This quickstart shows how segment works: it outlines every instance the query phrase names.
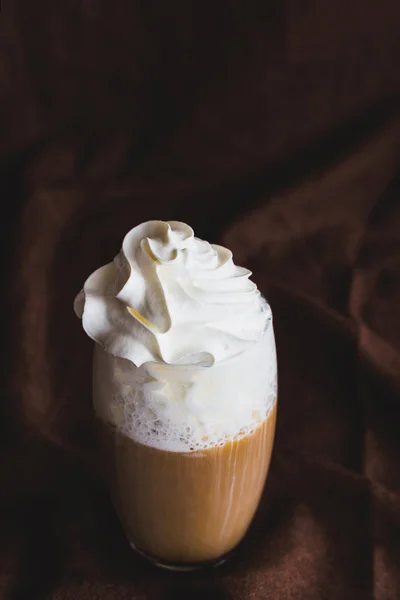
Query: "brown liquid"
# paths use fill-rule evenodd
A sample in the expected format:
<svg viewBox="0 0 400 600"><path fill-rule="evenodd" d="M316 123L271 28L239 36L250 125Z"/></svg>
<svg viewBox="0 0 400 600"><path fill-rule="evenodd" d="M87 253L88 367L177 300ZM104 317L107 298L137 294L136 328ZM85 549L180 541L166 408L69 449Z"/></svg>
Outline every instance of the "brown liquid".
<svg viewBox="0 0 400 600"><path fill-rule="evenodd" d="M101 422L102 441L108 478L114 503L128 537L138 549L158 559L170 562L202 562L218 558L236 546L246 532L257 508L269 467L275 429L276 406L264 422L250 435L228 442L224 446L186 453L164 451L137 443Z"/></svg>

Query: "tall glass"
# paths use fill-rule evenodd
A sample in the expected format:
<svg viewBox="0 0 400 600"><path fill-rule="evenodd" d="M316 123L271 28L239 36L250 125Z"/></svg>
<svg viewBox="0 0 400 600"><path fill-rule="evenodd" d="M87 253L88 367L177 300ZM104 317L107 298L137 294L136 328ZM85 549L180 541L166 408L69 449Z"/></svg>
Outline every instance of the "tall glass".
<svg viewBox="0 0 400 600"><path fill-rule="evenodd" d="M244 536L255 514L267 476L275 432L277 391L276 374L276 357L272 320L269 320L262 339L237 356L209 367L199 366L182 366L148 363L137 369L131 362L109 355L96 344L94 359L94 407L99 426L102 454L109 488L115 508L131 545L135 550L160 566L178 570L194 569L205 565L221 563Z"/></svg>

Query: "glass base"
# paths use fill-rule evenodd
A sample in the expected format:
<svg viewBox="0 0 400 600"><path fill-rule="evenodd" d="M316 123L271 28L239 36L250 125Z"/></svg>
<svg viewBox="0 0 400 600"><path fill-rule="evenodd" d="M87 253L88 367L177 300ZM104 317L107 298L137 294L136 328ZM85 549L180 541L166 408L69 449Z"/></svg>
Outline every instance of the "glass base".
<svg viewBox="0 0 400 600"><path fill-rule="evenodd" d="M128 540L131 547L135 552L158 567L171 571L180 572L188 572L208 568L215 568L224 564L229 558L233 552L229 552L213 560L206 561L195 563L174 562L164 561L146 553L136 547L134 543Z"/></svg>

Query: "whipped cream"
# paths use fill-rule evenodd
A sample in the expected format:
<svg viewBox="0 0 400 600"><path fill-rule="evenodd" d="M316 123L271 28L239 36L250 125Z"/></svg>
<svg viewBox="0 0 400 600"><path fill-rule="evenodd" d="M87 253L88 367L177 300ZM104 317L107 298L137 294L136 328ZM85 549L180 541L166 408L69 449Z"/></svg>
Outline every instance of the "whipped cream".
<svg viewBox="0 0 400 600"><path fill-rule="evenodd" d="M111 355L129 360L138 367L147 362L211 366L215 363L233 357L260 341L270 315L269 307L263 301L255 284L249 278L252 272L234 264L229 249L196 238L190 226L179 222L150 221L133 228L124 239L121 251L113 261L94 272L86 281L83 289L75 301L75 311L82 321L86 333Z"/></svg>
<svg viewBox="0 0 400 600"><path fill-rule="evenodd" d="M121 251L113 261L91 274L75 301L75 309L88 335L97 342L94 355L94 409L99 417L133 440L162 450L186 452L200 451L250 433L264 421L275 404L277 395L277 369L274 337L270 307L250 280L250 271L235 265L230 250L197 239L189 226L178 222L151 221L134 228L125 237Z"/></svg>

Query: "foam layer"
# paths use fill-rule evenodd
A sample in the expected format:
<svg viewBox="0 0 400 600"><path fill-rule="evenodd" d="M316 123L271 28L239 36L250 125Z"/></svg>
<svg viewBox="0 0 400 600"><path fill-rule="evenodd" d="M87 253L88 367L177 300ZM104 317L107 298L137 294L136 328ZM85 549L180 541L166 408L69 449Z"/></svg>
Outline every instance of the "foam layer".
<svg viewBox="0 0 400 600"><path fill-rule="evenodd" d="M264 311L267 315L267 325L261 340L237 356L209 367L193 366L172 366L161 363L149 362L137 367L128 360L110 355L97 345L94 357L94 405L96 413L102 420L115 426L121 432L137 442L163 450L184 452L197 451L223 444L236 437L249 434L265 419L275 404L277 392L277 368L272 318L268 305L264 305Z"/></svg>

